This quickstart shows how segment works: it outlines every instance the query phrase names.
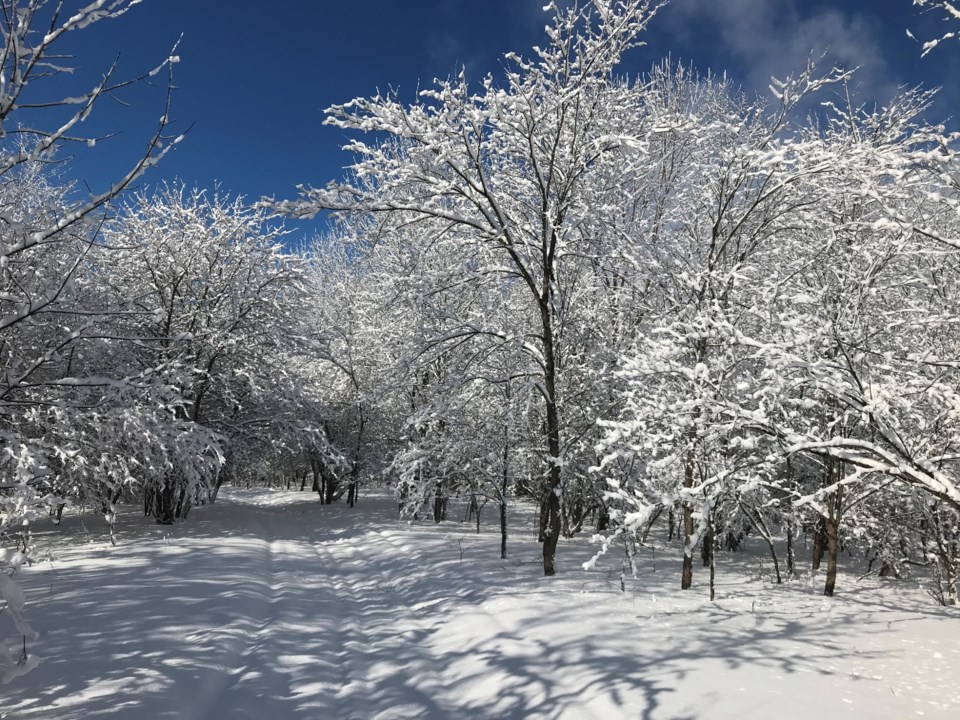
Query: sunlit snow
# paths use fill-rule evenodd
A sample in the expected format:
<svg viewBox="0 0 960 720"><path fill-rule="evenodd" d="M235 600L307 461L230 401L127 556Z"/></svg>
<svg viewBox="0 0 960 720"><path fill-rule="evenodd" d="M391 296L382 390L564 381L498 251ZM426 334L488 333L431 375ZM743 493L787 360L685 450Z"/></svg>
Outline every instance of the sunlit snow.
<svg viewBox="0 0 960 720"><path fill-rule="evenodd" d="M821 597L821 581L808 575L779 587L772 584L759 546L718 556L718 600L710 603L701 577L690 592L679 592L679 557L662 539L640 553L638 577L620 585L621 558L612 550L585 574L578 567L597 550L585 538L564 543L559 577L541 578L530 508L515 512L510 559L501 561L493 514L479 537L468 524L401 521L392 497L362 497L358 507L319 506L313 493L227 490L215 506L197 509L187 524L164 529L122 512L116 549L110 546L96 519L71 517L38 538L51 558L23 571L22 578L41 637L29 649L45 658L37 669L2 688L2 716L19 719L164 718L666 718L952 718L960 717L960 627L955 612L937 607L912 583L842 574L835 599Z"/></svg>

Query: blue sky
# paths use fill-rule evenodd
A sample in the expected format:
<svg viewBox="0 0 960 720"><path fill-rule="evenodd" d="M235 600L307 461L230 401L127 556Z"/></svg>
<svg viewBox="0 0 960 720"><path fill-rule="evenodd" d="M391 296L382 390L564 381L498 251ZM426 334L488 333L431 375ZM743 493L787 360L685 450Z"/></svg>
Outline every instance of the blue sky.
<svg viewBox="0 0 960 720"><path fill-rule="evenodd" d="M123 17L76 34L69 47L80 70L74 80L86 87L119 55L121 74L139 73L163 58L182 33L172 115L178 128L192 127L186 139L140 185L176 178L208 188L219 182L223 190L253 199L263 196L292 197L298 183L321 185L338 177L349 158L341 150L343 131L322 126L324 107L393 86L412 101L417 88L464 65L473 79L498 69L502 55L511 49L522 52L542 40L543 0L146 0ZM725 71L750 91L764 91L771 77L802 67L812 50L846 66L862 65L859 81L866 96L883 99L901 83L945 87L933 113L943 119L960 113L960 43L945 44L923 59L918 44L905 36L907 27L923 40L943 29L938 17L922 14L907 0L674 0L651 25L647 47L632 52L624 72L639 73L667 54L704 70ZM131 107L105 101L88 126L97 132L123 130L119 137L98 144L94 151L79 149L71 172L95 189L117 176L149 135L162 109L162 94L158 88L127 93Z"/></svg>

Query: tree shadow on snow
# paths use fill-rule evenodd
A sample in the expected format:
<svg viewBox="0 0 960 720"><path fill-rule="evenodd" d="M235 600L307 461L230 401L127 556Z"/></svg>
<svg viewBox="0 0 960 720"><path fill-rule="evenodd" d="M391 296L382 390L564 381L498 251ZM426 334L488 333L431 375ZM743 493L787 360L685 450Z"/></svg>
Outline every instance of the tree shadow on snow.
<svg viewBox="0 0 960 720"><path fill-rule="evenodd" d="M356 509L305 502L267 504L253 495L237 494L228 502L197 510L185 525L162 529L126 515L117 548L98 546L75 561L42 564L25 574L31 619L43 637L32 646L46 658L37 670L0 689L1 705L18 718L268 718L469 718L652 717L708 718L711 689L690 700L679 696L678 686L704 666L720 675L746 668L784 673L809 672L831 674L853 656L844 628L856 623L858 632L881 633L888 628L851 610L820 619L776 613L745 612L743 606L689 602L651 612L649 602L637 610L628 595L602 584L604 569L590 576L599 585L587 591L583 574L572 568L563 578L541 579L532 538L511 543L512 554L531 562L500 561L496 533L474 536L461 525L404 524L395 517L396 506L387 498L369 498ZM676 574L660 573L646 587L668 598ZM593 551L582 546L563 560L571 568Z"/></svg>

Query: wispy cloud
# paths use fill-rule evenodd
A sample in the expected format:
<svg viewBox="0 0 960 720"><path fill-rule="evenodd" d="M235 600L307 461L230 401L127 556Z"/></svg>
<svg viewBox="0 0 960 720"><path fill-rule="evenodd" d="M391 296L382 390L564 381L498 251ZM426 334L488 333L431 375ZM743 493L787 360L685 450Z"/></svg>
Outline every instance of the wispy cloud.
<svg viewBox="0 0 960 720"><path fill-rule="evenodd" d="M864 99L888 99L901 83L884 57L879 21L875 18L836 7L813 7L800 0L675 0L665 11L658 27L664 32L689 41L695 35L702 42L705 32L713 43L712 54L721 62L725 57L733 64L712 69L730 71L748 91L766 92L771 76L780 78L803 69L808 59L823 56L822 63L827 71L832 64L847 69L860 68L855 79Z"/></svg>

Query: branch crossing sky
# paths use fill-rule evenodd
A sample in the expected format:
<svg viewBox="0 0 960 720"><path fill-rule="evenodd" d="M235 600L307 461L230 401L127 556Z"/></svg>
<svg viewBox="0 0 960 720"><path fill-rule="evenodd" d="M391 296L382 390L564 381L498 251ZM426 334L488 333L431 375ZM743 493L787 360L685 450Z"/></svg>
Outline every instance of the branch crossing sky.
<svg viewBox="0 0 960 720"><path fill-rule="evenodd" d="M293 197L298 183L320 186L340 176L350 157L339 149L345 140L342 130L322 126L326 106L393 87L412 102L418 89L465 66L473 80L500 69L503 53L513 50L525 55L533 45L543 42L544 0L270 0L145 0L120 19L77 33L69 46L80 72L70 81L91 85L118 55L120 74L138 74L160 61L179 40L172 116L178 129L191 128L185 141L141 182L141 187L174 178L254 199L264 196ZM824 65L860 66L858 81L864 98L883 101L900 85L943 86L933 116L955 128L960 89L960 42L945 43L923 59L919 42L947 31L939 16L916 9L909 0L673 0L652 23L645 47L633 51L623 69L636 76L664 57L728 75L750 92L765 92L771 78L802 69L810 55L825 53ZM132 161L162 111L162 88L129 92L125 103L104 102L85 130L96 133L122 130L118 136L98 143L94 152L79 146L69 174L98 191Z"/></svg>

